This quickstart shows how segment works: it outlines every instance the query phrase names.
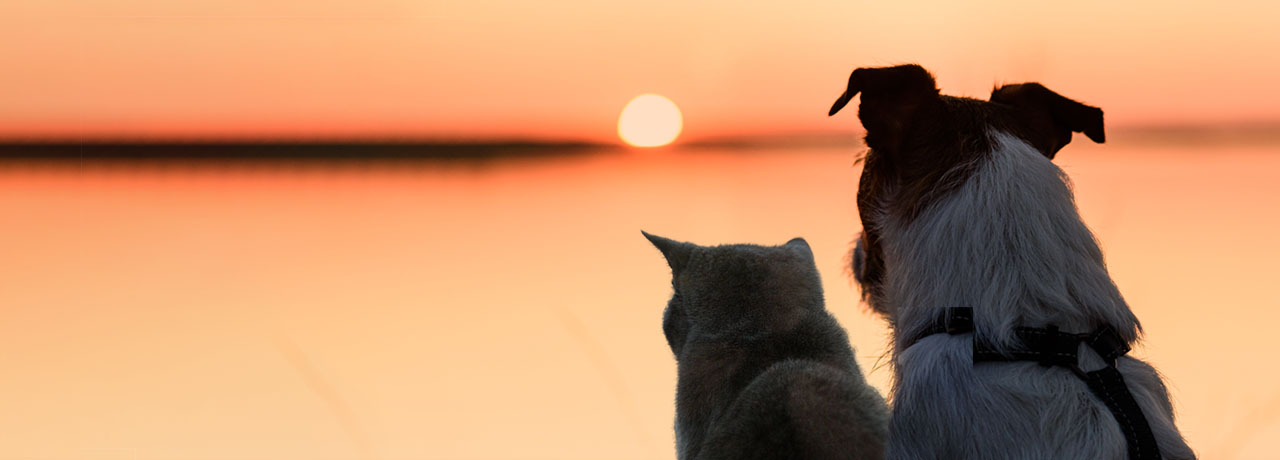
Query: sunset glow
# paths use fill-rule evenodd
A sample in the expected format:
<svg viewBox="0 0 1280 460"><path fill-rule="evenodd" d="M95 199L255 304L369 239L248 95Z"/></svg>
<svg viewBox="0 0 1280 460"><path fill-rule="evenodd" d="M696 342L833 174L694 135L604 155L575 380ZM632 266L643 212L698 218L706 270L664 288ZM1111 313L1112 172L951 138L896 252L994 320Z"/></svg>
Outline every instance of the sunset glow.
<svg viewBox="0 0 1280 460"><path fill-rule="evenodd" d="M828 119L824 113L854 67L916 62L935 72L944 94L985 97L995 84L1038 80L1059 93L1105 109L1109 128L1130 125L1280 121L1279 60L1269 58L1280 45L1280 3L1230 0L1218 3L1084 0L1070 6L1009 1L900 3L812 2L670 2L514 1L290 0L0 1L0 61L16 71L0 73L0 138L181 138L506 139L615 141L619 102L658 87L698 124L685 127L683 139L806 132L843 132L857 124L852 118Z"/></svg>
<svg viewBox="0 0 1280 460"><path fill-rule="evenodd" d="M683 120L679 109L670 99L656 94L645 94L636 97L624 107L618 122L618 132L621 139L628 144L637 147L655 147L669 144L677 138L682 130Z"/></svg>
<svg viewBox="0 0 1280 460"><path fill-rule="evenodd" d="M866 88L835 118L827 114L855 68L917 63L932 72L943 95L985 99L1000 85L1033 81L1105 112L1106 144L1078 134L1052 161L1067 176L1080 216L1103 249L1105 270L1143 325L1131 356L1149 361L1164 376L1180 430L1201 459L1272 460L1280 448L1280 371L1262 359L1280 351L1280 291L1274 288L1280 257L1280 58L1280 2L1156 0L851 2L400 0L0 0L0 287L0 460L409 460L674 460L690 438L673 430L681 376L663 325L674 288L671 266L640 230L702 245L807 241L823 287L819 297L845 330L864 378L886 397L898 381L893 323L871 310L852 275L851 245L863 231L858 194L869 150L858 114ZM963 132L982 124L1030 137L1056 112L1005 109L956 123ZM939 204L959 194L950 176L919 191ZM1004 246L961 248L942 227L938 248L977 257ZM889 147L879 154L900 174L914 164ZM923 128L943 140L964 137L944 123ZM1077 267L1049 267L1039 278L1053 284ZM940 147L931 165L965 156ZM764 281L788 291L787 274ZM1027 126L1004 118L1026 113Z"/></svg>

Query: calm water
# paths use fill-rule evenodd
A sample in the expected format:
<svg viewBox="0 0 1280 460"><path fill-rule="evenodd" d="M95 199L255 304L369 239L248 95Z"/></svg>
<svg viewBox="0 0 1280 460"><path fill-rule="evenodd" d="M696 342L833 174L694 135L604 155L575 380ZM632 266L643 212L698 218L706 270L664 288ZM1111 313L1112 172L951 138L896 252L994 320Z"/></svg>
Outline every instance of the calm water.
<svg viewBox="0 0 1280 460"><path fill-rule="evenodd" d="M738 242L778 244L798 235L809 239L824 277L828 304L849 331L864 369L882 390L890 376L878 363L887 339L885 323L862 307L842 270L847 244L856 232L854 149L636 152L467 166L258 167L0 167L0 459L673 459L674 363L660 331L660 315L669 292L668 268L639 230L704 244ZM1115 279L1147 328L1143 354L1169 377L1184 432L1204 459L1272 459L1280 441L1280 397L1274 355L1280 348L1280 290L1276 287L1280 254L1280 146L1122 145L1072 145L1058 159L1073 177L1082 213L1103 244Z"/></svg>

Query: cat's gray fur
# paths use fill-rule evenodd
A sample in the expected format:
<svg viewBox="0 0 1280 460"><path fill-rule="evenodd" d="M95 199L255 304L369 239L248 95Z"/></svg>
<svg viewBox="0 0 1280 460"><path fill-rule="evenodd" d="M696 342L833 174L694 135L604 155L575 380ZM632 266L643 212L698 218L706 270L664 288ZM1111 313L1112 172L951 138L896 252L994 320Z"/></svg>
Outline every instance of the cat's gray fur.
<svg viewBox="0 0 1280 460"><path fill-rule="evenodd" d="M672 270L674 294L664 313L663 330L678 364L675 430L679 460L744 459L882 459L887 432L888 411L880 394L865 382L843 329L825 309L821 281L808 244L798 237L781 246L733 245L706 247L644 234L664 254Z"/></svg>

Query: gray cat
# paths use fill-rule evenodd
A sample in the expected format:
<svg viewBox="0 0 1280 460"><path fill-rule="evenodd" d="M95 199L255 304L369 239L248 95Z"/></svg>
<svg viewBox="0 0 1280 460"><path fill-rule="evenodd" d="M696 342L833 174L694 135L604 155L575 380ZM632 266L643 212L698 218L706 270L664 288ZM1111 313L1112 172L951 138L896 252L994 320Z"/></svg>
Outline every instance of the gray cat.
<svg viewBox="0 0 1280 460"><path fill-rule="evenodd" d="M663 330L677 361L678 375L675 430L679 460L740 459L883 459L889 414L882 396L865 382L843 329L825 309L820 279L809 245L799 237L781 246L733 245L705 247L647 234L643 234L663 253L673 273L674 294L664 313Z"/></svg>

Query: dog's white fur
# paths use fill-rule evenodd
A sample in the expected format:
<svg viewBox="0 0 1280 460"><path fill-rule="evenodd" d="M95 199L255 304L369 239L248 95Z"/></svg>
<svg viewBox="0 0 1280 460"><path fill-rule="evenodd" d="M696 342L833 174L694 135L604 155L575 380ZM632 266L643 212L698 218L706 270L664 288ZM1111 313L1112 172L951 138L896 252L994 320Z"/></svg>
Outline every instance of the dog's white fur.
<svg viewBox="0 0 1280 460"><path fill-rule="evenodd" d="M1127 340L1137 339L1142 329L1110 277L1096 239L1080 219L1066 175L1041 153L1020 138L994 131L990 135L994 149L964 184L907 223L881 216L882 239L887 269L883 306L895 316L894 364L897 371L888 459L982 458L1043 459L1127 459L1126 441L1113 415L1076 375L1061 367L1043 367L1034 362L972 363L972 335L932 335L912 345L907 343L949 307L973 307L976 332L998 349L1007 349L1016 343L1012 333L1016 326L1043 327L1052 322L1068 332L1088 332L1103 324L1111 325ZM1117 365L1149 422L1165 459L1195 458L1175 427L1168 393L1154 367L1126 355ZM1082 368L1089 372L1104 365L1093 351L1081 345Z"/></svg>

